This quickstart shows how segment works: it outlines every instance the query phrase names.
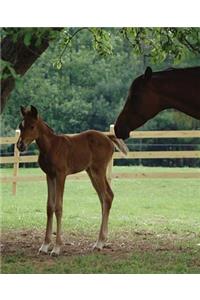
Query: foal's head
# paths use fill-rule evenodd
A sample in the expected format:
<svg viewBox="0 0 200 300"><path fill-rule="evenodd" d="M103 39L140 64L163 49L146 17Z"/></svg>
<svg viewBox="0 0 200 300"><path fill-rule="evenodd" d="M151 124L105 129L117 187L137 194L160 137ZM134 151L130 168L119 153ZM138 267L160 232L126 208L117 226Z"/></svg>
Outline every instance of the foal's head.
<svg viewBox="0 0 200 300"><path fill-rule="evenodd" d="M34 106L31 105L31 109L29 110L28 110L21 106L21 112L23 119L21 123L19 125L20 132L20 136L17 143L17 147L19 150L20 151L25 151L28 145L32 143L32 141L38 138L39 136L39 131L38 127L39 123L39 118L37 110Z"/></svg>

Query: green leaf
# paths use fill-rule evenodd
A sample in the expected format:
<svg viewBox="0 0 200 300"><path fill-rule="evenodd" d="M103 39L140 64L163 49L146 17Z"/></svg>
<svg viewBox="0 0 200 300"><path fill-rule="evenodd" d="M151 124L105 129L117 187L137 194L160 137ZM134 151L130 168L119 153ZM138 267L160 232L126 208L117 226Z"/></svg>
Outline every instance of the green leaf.
<svg viewBox="0 0 200 300"><path fill-rule="evenodd" d="M58 70L60 70L62 68L63 64L61 60L59 60L61 59L57 60L53 63L53 67L57 69Z"/></svg>
<svg viewBox="0 0 200 300"><path fill-rule="evenodd" d="M24 38L24 44L28 47L30 45L32 37L32 33L29 31L25 33Z"/></svg>

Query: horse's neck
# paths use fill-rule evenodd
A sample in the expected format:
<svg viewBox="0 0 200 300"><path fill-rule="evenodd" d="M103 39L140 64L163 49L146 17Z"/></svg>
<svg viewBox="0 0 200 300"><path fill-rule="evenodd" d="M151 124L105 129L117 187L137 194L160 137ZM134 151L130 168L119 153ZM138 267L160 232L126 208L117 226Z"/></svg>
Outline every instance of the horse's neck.
<svg viewBox="0 0 200 300"><path fill-rule="evenodd" d="M199 93L200 91L199 87L197 84L197 76L194 81L190 78L187 80L183 78L176 80L178 79L169 78L168 80L163 77L159 80L156 78L154 82L155 86L153 89L159 95L163 109L169 108L173 108L182 112L195 118L200 119ZM166 86L165 82L167 80L168 84Z"/></svg>
<svg viewBox="0 0 200 300"><path fill-rule="evenodd" d="M182 95L182 93L179 97L179 95L175 95L173 98L173 95L167 99L169 104L169 108L173 108L186 114L190 116L195 118L200 119L200 108L198 99L191 96L186 94L187 95Z"/></svg>
<svg viewBox="0 0 200 300"><path fill-rule="evenodd" d="M43 122L41 122L39 130L39 136L37 140L36 138L36 143L41 153L46 154L48 154L50 150L53 146L53 140L55 136L55 135L48 125Z"/></svg>

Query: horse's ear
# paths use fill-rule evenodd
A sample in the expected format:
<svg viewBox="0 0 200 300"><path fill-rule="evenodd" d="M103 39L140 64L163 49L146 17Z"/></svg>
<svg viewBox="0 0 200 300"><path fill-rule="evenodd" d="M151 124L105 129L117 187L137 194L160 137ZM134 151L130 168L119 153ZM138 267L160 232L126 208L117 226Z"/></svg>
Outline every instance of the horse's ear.
<svg viewBox="0 0 200 300"><path fill-rule="evenodd" d="M38 113L37 109L33 106L31 104L31 112L32 116L36 119L38 118Z"/></svg>
<svg viewBox="0 0 200 300"><path fill-rule="evenodd" d="M23 117L24 117L26 113L26 109L22 106L20 106L20 110Z"/></svg>
<svg viewBox="0 0 200 300"><path fill-rule="evenodd" d="M146 69L144 76L145 81L146 80L149 80L152 76L152 69L148 66Z"/></svg>

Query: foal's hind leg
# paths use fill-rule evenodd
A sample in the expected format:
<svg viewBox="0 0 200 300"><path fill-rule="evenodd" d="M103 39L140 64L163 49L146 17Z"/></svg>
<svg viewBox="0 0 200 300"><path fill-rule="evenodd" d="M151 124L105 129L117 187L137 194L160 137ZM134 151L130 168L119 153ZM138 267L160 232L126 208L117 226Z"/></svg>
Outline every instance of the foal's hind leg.
<svg viewBox="0 0 200 300"><path fill-rule="evenodd" d="M89 168L91 169L87 170L89 176L91 180L93 185L96 190L100 200L102 209L102 220L98 239L94 246L94 249L98 249L101 250L104 246L107 237L108 231L108 222L109 214L113 199L114 196L112 191L106 178L106 171L102 170L97 170L93 168Z"/></svg>
<svg viewBox="0 0 200 300"><path fill-rule="evenodd" d="M57 225L56 238L56 243L51 253L52 256L58 256L60 253L62 243L61 236L61 221L62 217L63 201L63 197L65 180L66 176L62 174L58 174L56 177L56 186L55 205L55 212Z"/></svg>
<svg viewBox="0 0 200 300"><path fill-rule="evenodd" d="M43 243L39 250L39 252L47 254L48 252L48 250L51 244L52 227L53 223L53 215L55 208L55 179L51 179L48 175L47 178L48 193L47 206L47 221L45 238Z"/></svg>

